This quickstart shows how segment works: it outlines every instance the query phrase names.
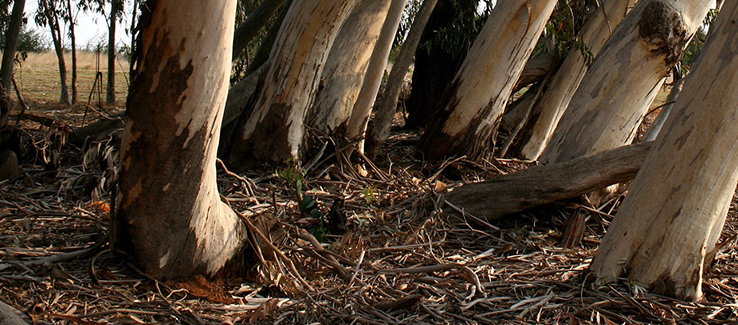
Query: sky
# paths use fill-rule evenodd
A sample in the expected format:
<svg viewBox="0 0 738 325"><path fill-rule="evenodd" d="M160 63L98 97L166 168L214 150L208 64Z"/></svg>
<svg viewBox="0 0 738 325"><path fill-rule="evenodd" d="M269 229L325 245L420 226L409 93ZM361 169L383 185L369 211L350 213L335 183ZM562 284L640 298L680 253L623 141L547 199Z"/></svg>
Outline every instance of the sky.
<svg viewBox="0 0 738 325"><path fill-rule="evenodd" d="M107 23L104 17L98 14L79 12L77 15L77 24L75 28L76 41L78 49L86 49L90 44L93 49L95 44L102 43L107 44ZM25 10L25 14L28 19L28 28L37 30L43 34L51 45L51 34L47 27L42 28L35 24L35 15L38 5L38 0L26 0ZM116 34L116 43L119 48L125 44L129 44L131 36L126 33L125 29L130 28L131 4L126 1L125 13L123 18L123 22L118 24ZM69 37L65 34L63 37L64 46L69 46L70 42Z"/></svg>

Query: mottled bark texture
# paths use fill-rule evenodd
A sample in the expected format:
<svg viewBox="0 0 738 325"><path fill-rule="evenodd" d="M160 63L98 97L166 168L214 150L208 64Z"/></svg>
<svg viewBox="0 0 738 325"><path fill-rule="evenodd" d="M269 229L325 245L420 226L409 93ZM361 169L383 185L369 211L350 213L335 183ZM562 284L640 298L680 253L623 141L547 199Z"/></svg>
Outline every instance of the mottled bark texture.
<svg viewBox="0 0 738 325"><path fill-rule="evenodd" d="M738 102L738 38L738 2L732 1L725 4L702 51L701 57L685 83L684 88L631 187L628 195L610 226L590 269L601 283L615 282L626 276L631 284L638 285L652 292L694 301L702 297L702 275L709 266L706 256L712 252L720 235L738 180L738 112L735 107Z"/></svg>
<svg viewBox="0 0 738 325"><path fill-rule="evenodd" d="M215 275L239 257L245 245L246 229L236 214L220 199L216 182L216 148L228 86L235 0L217 0L206 2L191 0L150 0L142 22L147 22L140 36L140 51L128 100L128 117L122 143L120 181L116 207L115 242L130 254L135 264L152 277L165 279L186 277L196 274Z"/></svg>
<svg viewBox="0 0 738 325"><path fill-rule="evenodd" d="M262 164L282 164L289 160L299 161L304 137L304 120L320 84L320 79L329 51L332 46L340 28L357 0L338 1L324 0L306 0L293 2L281 27L267 63L266 70L253 110L243 118L239 130L235 132L228 159L230 166L236 170L241 170Z"/></svg>
<svg viewBox="0 0 738 325"><path fill-rule="evenodd" d="M567 108L589 67L589 62L581 49L573 48L569 53L563 63L532 108L527 126L519 136L513 149L518 155L527 159L536 160L548 143L561 117ZM609 38L625 17L627 12L634 6L636 0L604 0L601 7L595 8L578 36L581 41L587 46L587 50L594 58L598 55Z"/></svg>
<svg viewBox="0 0 738 325"><path fill-rule="evenodd" d="M371 56L376 45L390 6L390 0L359 0L347 19L350 23L342 26L326 61L326 65L321 76L321 86L316 94L313 107L308 111L306 121L307 126L314 128L323 134L340 138L345 135L346 126L363 85L368 69Z"/></svg>
<svg viewBox="0 0 738 325"><path fill-rule="evenodd" d="M539 159L543 163L565 161L588 154L629 144L635 136L639 125L668 74L679 59L688 41L699 26L710 7L711 0L678 0L674 1L654 0L644 0L638 2L595 59L554 132L550 142Z"/></svg>

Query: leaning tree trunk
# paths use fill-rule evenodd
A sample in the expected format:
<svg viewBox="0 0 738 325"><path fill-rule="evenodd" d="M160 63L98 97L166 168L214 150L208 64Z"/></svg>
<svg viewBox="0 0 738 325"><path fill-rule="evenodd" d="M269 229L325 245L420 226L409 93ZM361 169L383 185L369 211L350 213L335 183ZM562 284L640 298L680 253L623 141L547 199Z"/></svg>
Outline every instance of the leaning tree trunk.
<svg viewBox="0 0 738 325"><path fill-rule="evenodd" d="M266 0L261 2L257 8L252 11L234 32L234 36L232 57L234 58L238 57L248 44L259 32L264 27L285 1L283 0Z"/></svg>
<svg viewBox="0 0 738 325"><path fill-rule="evenodd" d="M182 278L196 274L213 275L224 269L245 247L246 229L237 216L220 198L216 182L216 150L223 109L228 88L231 59L231 48L236 0L160 0L149 1L150 23L144 27L141 36L140 57L127 103L128 115L121 151L121 170L117 207L116 242L128 251L137 265L147 274L156 278Z"/></svg>
<svg viewBox="0 0 738 325"><path fill-rule="evenodd" d="M673 108L674 104L678 98L680 94L684 84L685 79L680 79L673 84L670 92L665 102L665 106L661 108L660 112L643 137L643 141L654 141L660 132L663 127L665 122L670 114Z"/></svg>
<svg viewBox="0 0 738 325"><path fill-rule="evenodd" d="M23 21L23 15L25 4L25 0L15 0L13 6L11 17L5 35L5 44L2 59L2 65L0 68L0 81L3 88L7 95L11 95L14 62L17 44Z"/></svg>
<svg viewBox="0 0 738 325"><path fill-rule="evenodd" d="M246 117L240 131L236 131L230 149L229 162L234 169L239 170L263 163L284 163L291 159L299 162L304 133L304 118L318 89L327 54L333 43L343 22L351 10L356 0L339 1L325 0L306 0L294 2L289 10L272 49L264 77L263 85L250 116Z"/></svg>
<svg viewBox="0 0 738 325"><path fill-rule="evenodd" d="M532 109L529 119L530 124L517 142L516 148L522 157L533 160L538 158L550 139L556 126L575 93L588 69L590 62L581 49L572 49ZM595 9L583 27L582 31L578 36L581 41L587 45L587 49L591 55L596 57L621 21L625 18L626 14L635 4L636 0L605 0L601 7Z"/></svg>
<svg viewBox="0 0 738 325"><path fill-rule="evenodd" d="M321 78L322 87L318 91L315 97L313 106L309 111L305 122L307 126L314 128L323 134L340 137L344 135L347 122L362 87L372 53L376 45L390 6L390 0L359 0L347 19L347 23L342 26L332 48L330 50Z"/></svg>
<svg viewBox="0 0 738 325"><path fill-rule="evenodd" d="M473 45L455 78L444 104L445 108L435 116L419 143L419 150L424 153L426 159L439 159L449 155L460 155L465 154L471 157L477 157L488 150L493 134L497 129L507 101L518 78L556 4L556 0L511 0L498 3Z"/></svg>
<svg viewBox="0 0 738 325"><path fill-rule="evenodd" d="M544 163L565 161L588 154L629 144L637 133L638 126L669 72L680 59L684 48L710 8L711 0L678 0L674 1L654 0L643 0L638 3L615 32L591 66L554 132L551 141L541 156L540 161Z"/></svg>
<svg viewBox="0 0 738 325"><path fill-rule="evenodd" d="M346 138L359 141L355 149L361 152L365 149L363 140L367 125L385 70L389 54L404 11L406 0L392 0L387 17L383 25L377 42L377 46L373 49L365 79L351 113L348 123L346 133Z"/></svg>
<svg viewBox="0 0 738 325"><path fill-rule="evenodd" d="M407 74L420 41L424 29L438 0L425 0L415 17L406 39L403 43L399 54L388 77L384 90L377 103L375 117L367 131L366 144L371 158L376 157L382 145L388 137L396 109L398 100Z"/></svg>
<svg viewBox="0 0 738 325"><path fill-rule="evenodd" d="M714 249L721 232L738 180L738 115L735 110L738 99L738 29L735 19L738 15L738 2L732 1L725 4L704 47L697 66L687 80L670 116L631 187L630 192L610 226L590 269L602 283L614 282L626 275L630 282L644 287L651 291L693 301L701 298L702 275L707 267L706 255Z"/></svg>

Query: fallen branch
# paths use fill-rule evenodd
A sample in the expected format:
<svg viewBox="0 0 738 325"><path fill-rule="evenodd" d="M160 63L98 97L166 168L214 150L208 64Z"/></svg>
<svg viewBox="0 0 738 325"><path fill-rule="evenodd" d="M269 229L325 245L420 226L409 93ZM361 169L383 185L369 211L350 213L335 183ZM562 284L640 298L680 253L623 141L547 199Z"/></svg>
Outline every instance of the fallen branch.
<svg viewBox="0 0 738 325"><path fill-rule="evenodd" d="M624 182L634 178L652 145L650 141L615 149L561 163L535 166L522 171L497 177L485 182L470 184L455 189L446 195L446 200L465 212L487 220L493 220L509 214L520 212L526 209L568 198L572 198L618 183ZM460 213L452 209L446 209L448 213Z"/></svg>
<svg viewBox="0 0 738 325"><path fill-rule="evenodd" d="M8 305L1 301L0 302L0 325L27 325L28 323L21 318L22 313L13 307Z"/></svg>

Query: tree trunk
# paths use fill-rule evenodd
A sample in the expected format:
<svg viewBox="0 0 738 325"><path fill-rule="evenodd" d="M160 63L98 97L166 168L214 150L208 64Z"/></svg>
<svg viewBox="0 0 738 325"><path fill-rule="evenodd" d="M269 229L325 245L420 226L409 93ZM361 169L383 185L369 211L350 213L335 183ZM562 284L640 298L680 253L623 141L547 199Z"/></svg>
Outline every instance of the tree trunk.
<svg viewBox="0 0 738 325"><path fill-rule="evenodd" d="M352 8L356 0L339 1L318 0L294 1L288 12L271 53L261 90L250 115L245 120L230 148L229 162L234 169L239 170L263 163L284 163L290 159L298 161L304 134L304 118L318 88L328 51L332 46L340 27Z"/></svg>
<svg viewBox="0 0 738 325"><path fill-rule="evenodd" d="M646 133L643 138L643 141L654 141L660 132L663 127L666 120L670 114L673 107L680 94L684 84L684 79L680 79L673 85L671 90L666 100L664 108L663 106L657 117L651 125Z"/></svg>
<svg viewBox="0 0 738 325"><path fill-rule="evenodd" d="M55 51L57 57L60 80L60 103L71 105L67 83L67 72L64 57L64 50L61 41L61 28L58 17L56 12L58 7L56 0L42 0L39 4L44 12L50 30Z"/></svg>
<svg viewBox="0 0 738 325"><path fill-rule="evenodd" d="M111 10L109 20L108 32L107 73L106 96L106 103L110 105L114 105L116 100L115 91L115 74L116 70L115 66L116 54L116 49L115 38L118 15L120 8L123 5L117 0L111 0Z"/></svg>
<svg viewBox="0 0 738 325"><path fill-rule="evenodd" d="M564 199L577 197L583 194L614 184L630 180L636 175L653 143L647 142L611 150L561 163L534 166L522 171L497 177L482 183L469 184L454 190L445 196L448 201L465 212L487 220L493 220L509 214L521 212L530 208Z"/></svg>
<svg viewBox="0 0 738 325"><path fill-rule="evenodd" d="M71 0L67 0L67 13L69 17L69 34L71 45L72 66L71 85L72 95L71 99L71 103L73 104L77 103L78 99L77 86L77 57L76 46L75 25L76 23L73 14L72 9L72 5Z"/></svg>
<svg viewBox="0 0 738 325"><path fill-rule="evenodd" d="M281 5L286 1L284 0L265 0L260 3L258 7L248 14L247 18L238 26L234 33L233 48L232 58L236 59L249 43L267 23L277 11Z"/></svg>
<svg viewBox="0 0 738 325"><path fill-rule="evenodd" d="M22 313L15 308L0 301L0 325L27 325L28 323L21 317Z"/></svg>
<svg viewBox="0 0 738 325"><path fill-rule="evenodd" d="M430 122L437 111L443 108L439 104L448 86L452 81L476 35L455 33L455 27L475 20L477 0L439 0L422 34L420 42L423 46L418 47L415 53L415 65L412 78L412 87L406 108L409 116L405 123L407 128L425 128ZM458 42L461 46L449 46L443 42L454 37L462 37Z"/></svg>
<svg viewBox="0 0 738 325"><path fill-rule="evenodd" d="M362 88L372 54L387 16L391 0L359 0L347 19L347 23L342 26L332 48L329 53L321 78L322 86L316 94L313 107L309 111L306 120L306 124L322 133L336 137L344 136L347 123L360 92Z"/></svg>
<svg viewBox="0 0 738 325"><path fill-rule="evenodd" d="M492 136L497 129L505 106L513 88L534 48L537 40L556 4L555 0L518 0L512 1L500 2L492 12L484 27L475 41L453 82L443 110L436 115L419 143L419 150L425 154L425 158L433 160L452 155L466 155L475 158L488 151Z"/></svg>
<svg viewBox="0 0 738 325"><path fill-rule="evenodd" d="M384 23L376 46L372 52L366 76L358 97L351 113L348 123L346 134L347 139L361 139L356 148L357 151L363 152L364 143L363 139L376 97L378 93L395 36L396 35L406 2L406 0L392 0L387 18Z"/></svg>
<svg viewBox="0 0 738 325"><path fill-rule="evenodd" d="M5 45L2 58L2 65L0 68L0 82L7 95L11 95L14 62L17 44L23 21L23 15L25 4L25 0L15 0L13 6L12 12L5 36Z"/></svg>
<svg viewBox="0 0 738 325"><path fill-rule="evenodd" d="M550 139L561 117L568 106L589 67L589 61L580 49L572 49L531 111L529 126L517 142L516 151L524 158L534 160L538 158ZM593 57L597 56L615 29L625 17L627 12L633 7L635 0L605 0L601 7L595 9L578 36Z"/></svg>
<svg viewBox="0 0 738 325"><path fill-rule="evenodd" d="M425 0L415 17L407 37L403 43L398 57L393 66L385 85L385 89L377 104L375 117L367 133L366 143L369 149L369 155L372 159L376 157L383 143L387 140L396 110L398 99L408 71L413 60L413 55L416 51L419 44L424 29L438 0Z"/></svg>
<svg viewBox="0 0 738 325"><path fill-rule="evenodd" d="M666 127L659 135L631 187L630 192L613 221L590 268L601 283L613 282L626 275L631 283L644 287L653 292L695 301L702 297L702 275L707 267L705 258L714 248L723 226L738 180L738 116L734 107L738 99L738 27L735 22L738 12L738 1L725 3L708 38L696 67L687 79L683 90L666 122Z"/></svg>
<svg viewBox="0 0 738 325"><path fill-rule="evenodd" d="M521 75L517 81L515 86L513 89L513 93L542 80L548 75L551 70L557 68L558 63L554 56L548 53L543 53L528 61Z"/></svg>
<svg viewBox="0 0 738 325"><path fill-rule="evenodd" d="M247 230L238 217L220 198L216 182L216 151L220 126L229 83L232 38L236 0L197 1L193 0L159 0L148 2L150 21L142 30L138 63L127 103L129 116L121 149L121 166L115 238L117 243L129 252L137 266L150 276L162 279L181 278L199 274L212 276L228 267L245 247Z"/></svg>
<svg viewBox="0 0 738 325"><path fill-rule="evenodd" d="M291 7L293 0L285 0L285 1L271 25L270 25L266 35L262 40L260 45L256 53L251 60L247 69L247 73L251 74L257 69L261 68L268 59L272 48L277 36L284 21L287 13Z"/></svg>
<svg viewBox="0 0 738 325"><path fill-rule="evenodd" d="M680 59L685 46L701 23L711 4L710 0L693 1L689 0L668 1L660 0L645 0L639 2L618 28L593 63L554 132L551 140L539 160L544 163L564 161L592 153L621 146L630 143L635 136L640 122L669 72Z"/></svg>

